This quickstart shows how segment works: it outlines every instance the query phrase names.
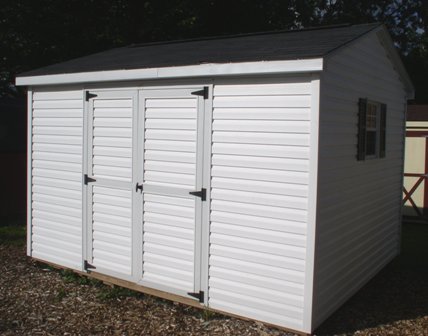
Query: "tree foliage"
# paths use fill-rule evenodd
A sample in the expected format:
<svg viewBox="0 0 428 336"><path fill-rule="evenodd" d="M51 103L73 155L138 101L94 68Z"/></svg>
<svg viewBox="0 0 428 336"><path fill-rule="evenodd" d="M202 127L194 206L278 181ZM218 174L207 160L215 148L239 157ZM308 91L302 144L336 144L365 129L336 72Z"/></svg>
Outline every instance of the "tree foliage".
<svg viewBox="0 0 428 336"><path fill-rule="evenodd" d="M427 47L427 25L428 19L427 0L362 0L357 2L348 0L150 0L66 0L21 0L5 1L0 6L0 95L13 95L20 94L13 85L15 75L28 70L107 49L128 44L155 41L284 29L292 29L311 26L345 23L360 23L380 21L386 24L417 86L417 96L419 101L428 103L428 93L423 86L422 78L428 74Z"/></svg>

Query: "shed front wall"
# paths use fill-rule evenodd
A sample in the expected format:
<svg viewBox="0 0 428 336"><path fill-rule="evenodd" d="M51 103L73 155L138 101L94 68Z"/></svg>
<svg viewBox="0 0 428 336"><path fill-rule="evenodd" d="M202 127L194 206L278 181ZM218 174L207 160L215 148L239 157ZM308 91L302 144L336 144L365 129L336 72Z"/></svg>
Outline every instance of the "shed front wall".
<svg viewBox="0 0 428 336"><path fill-rule="evenodd" d="M326 59L326 69L321 78L321 98L319 146L318 204L314 294L313 328L317 326L369 280L399 252L400 236L404 133L406 94L402 83L376 34L372 33ZM387 105L386 138L386 158L367 159L357 162L358 98L367 98Z"/></svg>
<svg viewBox="0 0 428 336"><path fill-rule="evenodd" d="M198 124L197 132L203 132L201 172L203 184L208 190L200 224L205 225L199 232L200 255L196 267L201 275L200 288L206 291L205 304L215 309L302 331L309 331L307 320L311 307L312 264L313 246L308 240L314 227L313 216L315 209L308 206L316 197L310 183L317 171L311 160L316 157L317 125L318 101L312 93L318 90L318 79L308 75L281 78L217 80L206 83L211 90L205 105L204 122ZM119 188L116 196L102 184L91 186L92 192L85 193L82 182L84 173L109 175L120 162L133 172L127 177L133 183L145 175L146 168L136 156L144 156L144 137L138 134L156 125L180 125L142 116L143 97L150 97L149 90L176 90L189 85L162 85L156 82L156 87L148 86L98 88L89 91L98 93L131 92L130 100L139 111L130 122L132 106L118 106L127 114L122 117L115 115L114 106L107 106L99 99L85 104L83 90L35 89L32 98L32 112L31 191L32 210L29 222L30 256L79 270L83 269L83 260L88 256L110 270L123 258L123 253L108 260L111 252L132 246L132 251L126 252L126 263L116 270L131 274L122 278L150 287L150 282L141 281L144 273L143 256L142 238L144 221L140 195L127 196ZM113 148L118 157L109 160L101 154L106 150L102 142L113 144L119 133L124 131L127 127L126 136L133 149L121 154L118 148ZM132 227L124 226L110 233L106 232L120 213L128 213L126 221L132 220ZM150 248L159 253L169 250L160 239L150 241ZM151 153L150 167L171 167L155 159L166 156L160 153ZM110 239L118 232L125 232L127 239ZM164 197L147 195L147 202ZM114 249L106 250L103 245L115 244ZM152 213L157 208L152 206L151 219L161 217ZM156 126L156 134L168 134ZM170 255L155 257L165 261ZM134 153L131 166L128 153ZM110 128L113 133L111 137L106 133ZM178 110L164 113L182 113ZM85 132L89 140L83 141ZM90 156L83 158L83 152Z"/></svg>
<svg viewBox="0 0 428 336"><path fill-rule="evenodd" d="M82 90L70 89L61 89L47 90L39 89L29 92L29 140L28 156L29 167L28 171L29 177L28 189L29 193L28 212L29 223L28 232L28 254L36 258L81 271L82 261L82 188L83 141L83 113L84 107Z"/></svg>

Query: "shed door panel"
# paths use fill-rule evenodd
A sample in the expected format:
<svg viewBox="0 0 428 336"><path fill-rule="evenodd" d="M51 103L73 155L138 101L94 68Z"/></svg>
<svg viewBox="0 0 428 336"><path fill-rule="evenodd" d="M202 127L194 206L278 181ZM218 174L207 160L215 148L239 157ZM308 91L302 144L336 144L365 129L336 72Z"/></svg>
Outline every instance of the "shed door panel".
<svg viewBox="0 0 428 336"><path fill-rule="evenodd" d="M197 125L202 122L201 98L190 93L196 90L180 89L178 90L143 90L140 97L144 122L143 149L143 157L142 161L143 171L143 281L145 285L185 295L190 292L199 292L200 280L199 270L200 252L201 199L188 193L202 188L201 161L198 154L202 141L202 129Z"/></svg>
<svg viewBox="0 0 428 336"><path fill-rule="evenodd" d="M94 180L88 183L88 251L87 255L88 261L98 272L130 280L133 274L132 263L132 200L134 191L133 187L132 162L132 122L136 96L135 92L98 92L96 97L91 99L89 103L88 128L88 176Z"/></svg>

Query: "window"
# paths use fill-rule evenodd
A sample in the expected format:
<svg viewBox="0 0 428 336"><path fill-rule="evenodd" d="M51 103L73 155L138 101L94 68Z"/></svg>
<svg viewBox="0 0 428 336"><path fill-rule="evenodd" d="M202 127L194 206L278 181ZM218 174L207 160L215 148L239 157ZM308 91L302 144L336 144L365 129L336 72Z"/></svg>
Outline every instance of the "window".
<svg viewBox="0 0 428 336"><path fill-rule="evenodd" d="M370 101L366 99L360 98L359 103L359 108L358 141L358 150L357 159L361 161L366 159L379 158L385 157L386 141L386 105L378 102Z"/></svg>

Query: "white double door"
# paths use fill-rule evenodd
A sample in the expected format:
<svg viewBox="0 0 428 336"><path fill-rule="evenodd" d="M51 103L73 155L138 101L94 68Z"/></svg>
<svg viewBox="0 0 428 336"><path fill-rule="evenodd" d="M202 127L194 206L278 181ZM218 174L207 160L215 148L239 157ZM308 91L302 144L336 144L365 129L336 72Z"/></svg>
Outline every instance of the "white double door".
<svg viewBox="0 0 428 336"><path fill-rule="evenodd" d="M86 269L139 283L145 286L204 301L203 294L204 261L207 257L206 247L203 243L207 224L207 208L205 200L209 166L204 158L204 139L206 102L203 88L146 89L133 91L91 91L87 104L86 169L85 173L86 219L85 241L86 249Z"/></svg>

